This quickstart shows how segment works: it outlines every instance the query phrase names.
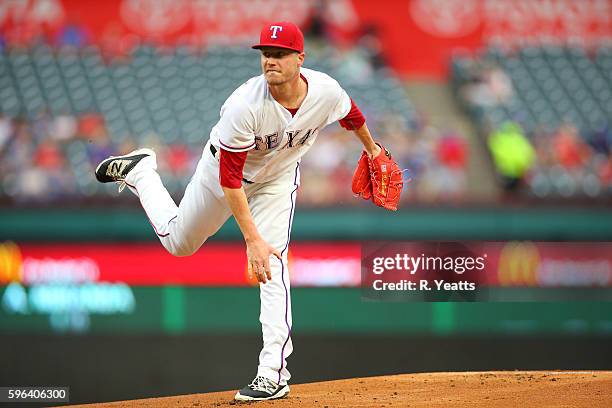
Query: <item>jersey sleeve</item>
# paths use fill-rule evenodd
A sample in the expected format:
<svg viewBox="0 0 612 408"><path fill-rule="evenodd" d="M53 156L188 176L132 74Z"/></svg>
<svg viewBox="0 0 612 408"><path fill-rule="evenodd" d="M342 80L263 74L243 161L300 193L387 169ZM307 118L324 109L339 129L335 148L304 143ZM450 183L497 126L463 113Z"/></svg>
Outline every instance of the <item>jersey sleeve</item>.
<svg viewBox="0 0 612 408"><path fill-rule="evenodd" d="M361 128L365 122L365 118L360 110L355 103L351 97L351 108L349 113L343 118L339 120L340 126L347 130L356 130Z"/></svg>
<svg viewBox="0 0 612 408"><path fill-rule="evenodd" d="M336 94L337 100L328 117L327 124L330 124L339 120L346 117L350 111L352 106L351 99L345 91L338 84L338 88Z"/></svg>
<svg viewBox="0 0 612 408"><path fill-rule="evenodd" d="M221 110L221 117L217 125L220 147L230 152L243 152L252 149L255 145L255 138L254 134L255 122L255 116L253 112L245 101L239 97L234 96L227 100Z"/></svg>
<svg viewBox="0 0 612 408"><path fill-rule="evenodd" d="M243 170L248 153L247 151L241 152L230 152L221 147L220 152L220 159L219 178L221 186L233 189L242 188Z"/></svg>

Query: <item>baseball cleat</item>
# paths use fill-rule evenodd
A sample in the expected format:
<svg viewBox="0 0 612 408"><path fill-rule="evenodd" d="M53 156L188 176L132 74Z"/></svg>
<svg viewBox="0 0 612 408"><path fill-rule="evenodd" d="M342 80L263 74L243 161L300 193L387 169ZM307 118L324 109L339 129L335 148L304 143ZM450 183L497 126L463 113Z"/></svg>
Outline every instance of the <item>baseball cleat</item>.
<svg viewBox="0 0 612 408"><path fill-rule="evenodd" d="M237 392L234 398L237 401L258 401L284 398L290 391L288 384L280 385L262 376L256 376L252 382Z"/></svg>
<svg viewBox="0 0 612 408"><path fill-rule="evenodd" d="M95 175L97 180L102 183L116 182L119 183L119 192L121 192L125 186L125 178L130 171L145 158L152 157L155 161L155 153L153 150L146 148L135 150L123 156L111 156L100 163L95 170Z"/></svg>

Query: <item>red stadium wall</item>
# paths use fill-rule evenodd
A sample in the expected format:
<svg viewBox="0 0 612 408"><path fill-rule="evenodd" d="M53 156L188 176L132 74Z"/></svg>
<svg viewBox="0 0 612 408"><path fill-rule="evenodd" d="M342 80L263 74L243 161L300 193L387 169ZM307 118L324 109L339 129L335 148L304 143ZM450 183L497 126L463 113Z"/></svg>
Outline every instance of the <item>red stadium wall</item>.
<svg viewBox="0 0 612 408"><path fill-rule="evenodd" d="M379 27L386 53L393 67L408 76L442 78L446 76L450 58L455 51L475 51L487 44L496 44L508 47L533 44L573 42L588 46L607 43L612 39L612 1L608 0L441 0L386 0L382 8L381 3L364 0L352 0L362 22L370 22Z"/></svg>
<svg viewBox="0 0 612 408"><path fill-rule="evenodd" d="M317 11L316 0L298 0L290 2L282 0L211 0L207 1L139 0L25 0L0 2L0 31L10 44L28 43L42 33L53 38L63 25L71 23L84 27L90 40L116 52L124 52L134 44L145 41L167 44L186 42L201 45L216 43L250 43L256 38L263 21L289 19L306 28L315 13L321 17L331 39L341 44L356 42L360 27L373 23L382 41L383 50L391 66L404 76L417 77L444 78L447 71L448 59L455 50L475 50L488 43L499 43L510 46L546 42L574 42L591 45L609 42L612 37L612 0L386 0L382 2L363 0L338 0L326 3L322 10Z"/></svg>
<svg viewBox="0 0 612 408"><path fill-rule="evenodd" d="M27 285L55 283L72 283L79 284L89 282L124 283L131 285L153 286L170 285L223 286L243 286L256 285L256 279L248 277L244 244L237 243L207 243L205 247L192 256L179 258L171 256L158 244L102 244L98 243L76 244L15 244L6 242L0 244L0 285L17 282ZM292 244L289 254L292 284L298 286L360 286L360 245L356 243L298 243Z"/></svg>
<svg viewBox="0 0 612 408"><path fill-rule="evenodd" d="M143 286L179 285L196 286L243 286L256 285L256 280L248 278L244 245L240 243L208 243L193 256L181 258L172 257L158 243L126 244L77 243L73 244L17 244L6 242L0 244L0 285L17 282L27 286L58 283L81 284L89 282L120 283ZM469 278L484 286L541 287L612 287L612 244L606 242L562 243L540 242L467 242L476 255L484 257L485 270L456 276ZM289 253L289 264L292 286L357 287L362 283L361 266L362 245L357 242L294 242ZM404 253L417 257L431 249L431 244L408 242L387 246L388 250L400 249ZM404 279L420 279L419 275L412 276L406 271ZM400 271L390 271L393 277L399 276ZM368 279L381 277L368 275Z"/></svg>

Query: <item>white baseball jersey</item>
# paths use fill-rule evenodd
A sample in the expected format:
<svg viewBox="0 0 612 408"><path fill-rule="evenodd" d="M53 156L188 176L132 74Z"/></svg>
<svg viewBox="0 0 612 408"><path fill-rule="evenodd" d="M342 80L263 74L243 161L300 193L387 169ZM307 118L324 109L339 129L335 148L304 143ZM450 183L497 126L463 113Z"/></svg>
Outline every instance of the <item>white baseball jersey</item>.
<svg viewBox="0 0 612 408"><path fill-rule="evenodd" d="M293 349L291 334L292 320L288 263L288 248L299 178L299 160L310 147L323 127L345 117L351 109L351 99L335 80L323 73L302 68L301 72L308 82L307 96L294 116L273 99L263 75L251 79L236 90L223 105L219 121L212 130L209 143L232 152L249 151L243 172L244 179L254 182L243 184L254 222L263 239L281 252L282 260L270 256L272 280L260 285L260 320L262 327L263 343L257 373L282 385L291 378L285 361ZM160 241L169 252L177 256L187 256L198 250L202 244L220 228L232 214L219 182L219 157L213 156L207 144L183 198L178 207L165 188L156 170L157 166L155 157L146 157L128 173L125 180L131 191L137 195Z"/></svg>
<svg viewBox="0 0 612 408"><path fill-rule="evenodd" d="M264 182L294 169L296 164L312 145L320 130L329 124L345 117L351 109L351 100L347 94L334 79L326 74L302 67L301 74L306 78L308 85L307 94L296 114L292 117L291 113L276 101L271 95L264 75L254 77L235 90L222 106L219 121L212 129L210 139L213 146L234 152L249 151L243 171L243 178L253 182Z"/></svg>

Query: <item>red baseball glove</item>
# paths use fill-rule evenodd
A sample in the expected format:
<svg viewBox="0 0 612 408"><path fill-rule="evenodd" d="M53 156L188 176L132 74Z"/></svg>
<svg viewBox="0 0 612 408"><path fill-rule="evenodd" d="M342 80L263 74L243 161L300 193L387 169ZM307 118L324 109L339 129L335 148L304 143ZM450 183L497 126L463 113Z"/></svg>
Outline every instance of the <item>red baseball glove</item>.
<svg viewBox="0 0 612 408"><path fill-rule="evenodd" d="M358 162L357 167L353 176L352 183L352 190L354 194L361 197L366 200L369 200L372 196L372 185L369 167L369 158L367 153L364 150Z"/></svg>
<svg viewBox="0 0 612 408"><path fill-rule="evenodd" d="M367 200L371 200L376 205L393 211L397 211L397 207L403 187L403 174L399 167L385 148L381 146L381 151L376 158L370 159L367 153L363 151L360 158L352 180L352 189L353 193Z"/></svg>

